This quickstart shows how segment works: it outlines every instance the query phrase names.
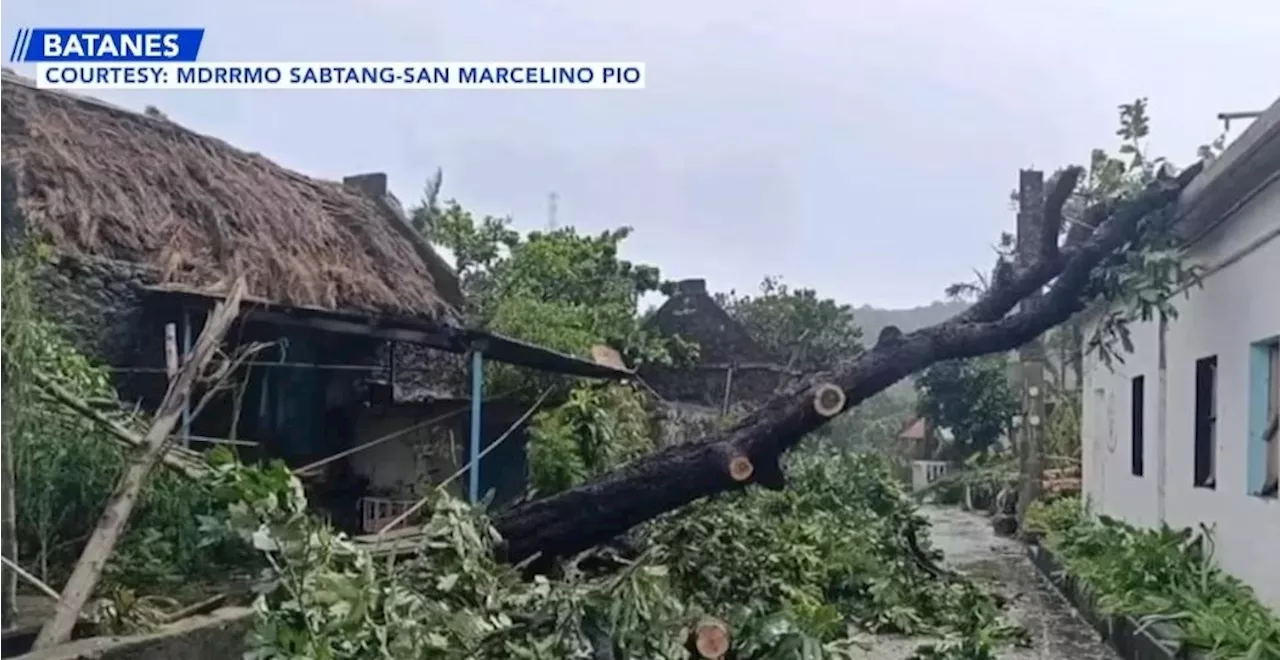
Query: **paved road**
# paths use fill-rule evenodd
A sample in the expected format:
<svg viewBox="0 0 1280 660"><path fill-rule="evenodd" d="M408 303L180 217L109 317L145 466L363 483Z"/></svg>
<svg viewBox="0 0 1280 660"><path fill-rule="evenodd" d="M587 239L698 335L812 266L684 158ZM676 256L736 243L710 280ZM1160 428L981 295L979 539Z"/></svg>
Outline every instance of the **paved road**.
<svg viewBox="0 0 1280 660"><path fill-rule="evenodd" d="M1012 660L1117 660L1118 656L1099 640L1097 633L1085 622L1075 615L1074 611L1052 587L1039 578L1039 574L1026 558L1024 548L1015 541L994 535L989 518L948 507L925 506L922 510L932 522L931 539L945 554L948 565L971 576L1011 599L1010 616L1028 628L1033 638L1033 647L1024 649L1010 648L1002 650L1000 657ZM868 660L901 660L909 655L921 640L877 637L864 657Z"/></svg>

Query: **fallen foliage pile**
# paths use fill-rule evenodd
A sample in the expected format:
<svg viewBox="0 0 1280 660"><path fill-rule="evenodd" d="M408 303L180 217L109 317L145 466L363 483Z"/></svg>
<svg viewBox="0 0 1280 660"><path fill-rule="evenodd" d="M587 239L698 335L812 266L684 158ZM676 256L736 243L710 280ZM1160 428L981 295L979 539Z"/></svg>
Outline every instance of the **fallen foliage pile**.
<svg viewBox="0 0 1280 660"><path fill-rule="evenodd" d="M849 658L867 632L897 632L927 635L939 640L917 650L918 658L991 659L998 644L1026 640L1024 631L1005 622L991 598L967 580L936 568L937 552L910 547L928 526L876 458L826 451L797 456L791 464L792 486L784 492L752 491L716 498L652 523L639 535L640 554L629 559L598 550L558 566L553 577L522 578L518 569L494 561L492 552L499 539L482 513L445 495L435 502L419 556L397 562L371 558L306 514L302 490L284 467L246 468L222 453L214 455L219 490L230 504L227 529L260 549L273 567L256 606L259 616L249 640L251 658L657 658L724 657L760 659ZM696 655L694 631L708 620L722 624L730 640L729 656Z"/></svg>
<svg viewBox="0 0 1280 660"><path fill-rule="evenodd" d="M937 567L942 554L928 549L927 524L879 456L826 449L797 455L791 459L788 488L781 491L752 490L702 502L655 525L650 536L661 548L685 599L711 612L739 611L735 619L752 621L780 614L825 643L838 645L854 631L949 637L948 644L980 640L990 645L1022 639L1022 632L1001 619L997 605L976 586Z"/></svg>

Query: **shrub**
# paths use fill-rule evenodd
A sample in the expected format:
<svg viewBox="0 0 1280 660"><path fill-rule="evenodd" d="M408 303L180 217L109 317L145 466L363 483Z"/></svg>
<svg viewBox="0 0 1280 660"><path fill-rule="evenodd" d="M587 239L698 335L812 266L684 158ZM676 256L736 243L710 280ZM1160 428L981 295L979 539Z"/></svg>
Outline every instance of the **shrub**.
<svg viewBox="0 0 1280 660"><path fill-rule="evenodd" d="M1212 536L1207 528L1174 530L1168 527L1143 531L1106 516L1089 516L1078 498L1070 497L1045 505L1034 505L1028 513L1028 523L1045 533L1045 545L1059 555L1069 572L1085 583L1098 597L1099 606L1104 612L1131 616L1143 622L1164 621L1178 626L1184 646L1207 652L1211 658L1280 658L1280 617L1259 602L1249 587L1221 570L1214 561Z"/></svg>

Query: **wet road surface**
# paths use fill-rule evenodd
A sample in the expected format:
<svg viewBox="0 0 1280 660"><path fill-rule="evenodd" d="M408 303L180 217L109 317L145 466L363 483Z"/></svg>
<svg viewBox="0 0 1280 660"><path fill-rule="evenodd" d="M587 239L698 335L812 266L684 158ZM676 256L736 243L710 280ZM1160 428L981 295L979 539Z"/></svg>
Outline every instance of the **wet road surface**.
<svg viewBox="0 0 1280 660"><path fill-rule="evenodd" d="M947 566L970 576L991 590L1010 599L1009 616L1027 628L1032 638L1031 648L1002 648L999 657L1011 660L1118 660L1118 656L1100 640L1098 635L1038 573L1026 557L1024 547L1016 541L994 535L989 518L955 508L926 505L921 510L932 522L931 539L945 553ZM868 660L900 660L909 656L919 643L926 640L888 637L875 637L868 640L871 645L862 657Z"/></svg>

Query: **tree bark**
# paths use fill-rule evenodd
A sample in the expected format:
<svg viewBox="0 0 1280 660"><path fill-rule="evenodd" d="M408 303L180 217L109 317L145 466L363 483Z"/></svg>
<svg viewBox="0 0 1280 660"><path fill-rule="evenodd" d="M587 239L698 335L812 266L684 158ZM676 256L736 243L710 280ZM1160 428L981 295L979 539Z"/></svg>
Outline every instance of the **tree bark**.
<svg viewBox="0 0 1280 660"><path fill-rule="evenodd" d="M1104 259L1138 238L1140 219L1175 202L1180 192L1203 167L1197 163L1173 180L1154 183L1133 199L1094 207L1085 216L1092 230L1069 232L1064 246L1057 242L1062 224L1062 206L1082 172L1071 167L1058 175L1045 201L1042 236L1049 236L1029 258L1020 258L1000 271L987 292L968 310L945 322L904 335L879 341L874 348L838 365L828 373L816 374L785 389L731 428L690 443L669 447L567 491L499 512L493 522L505 540L504 557L519 562L538 554L543 560L567 556L601 544L639 524L701 498L755 483L776 490L786 485L779 458L805 436L831 419L814 398L829 384L844 392L840 413L934 362L1012 350L1081 311L1092 273ZM737 481L730 466L735 457L746 457L754 468L746 481ZM1020 302L1052 283L1044 297L1009 314Z"/></svg>
<svg viewBox="0 0 1280 660"><path fill-rule="evenodd" d="M239 278L233 286L226 301L216 306L186 362L171 381L168 390L155 415L151 425L141 442L141 450L134 455L106 505L103 513L62 591L52 617L41 629L32 648L38 650L61 644L68 640L83 607L96 587L104 567L123 532L149 473L166 451L171 434L197 381L217 352L223 337L238 315L240 301L245 292L244 280Z"/></svg>

